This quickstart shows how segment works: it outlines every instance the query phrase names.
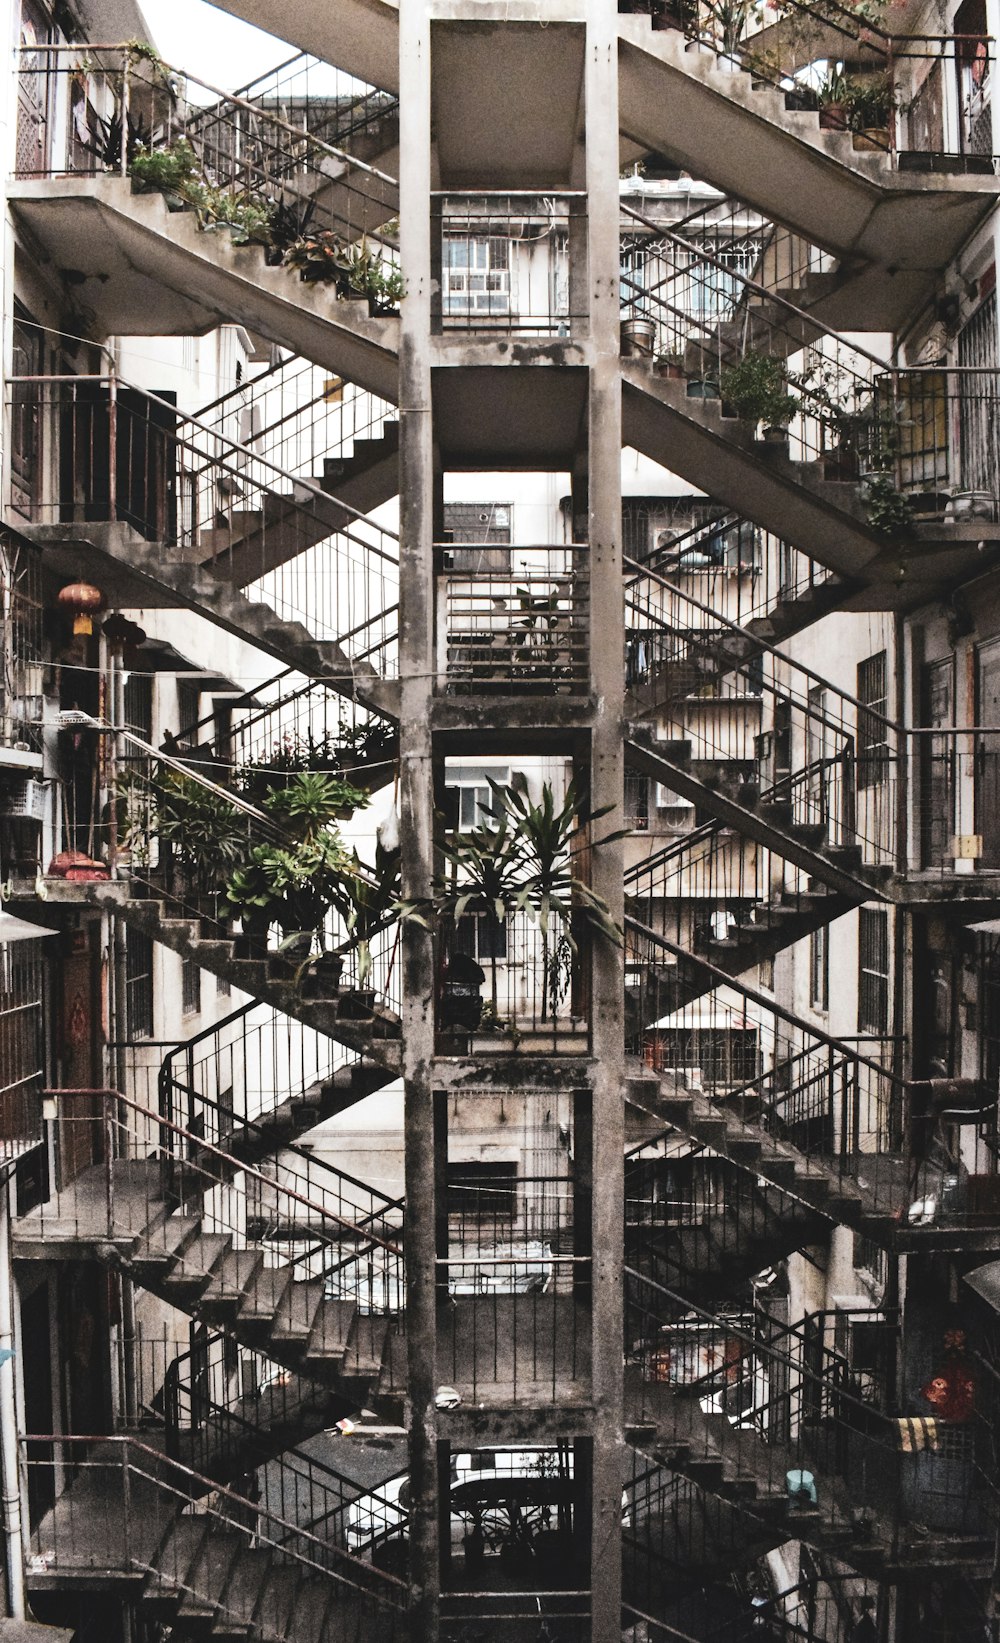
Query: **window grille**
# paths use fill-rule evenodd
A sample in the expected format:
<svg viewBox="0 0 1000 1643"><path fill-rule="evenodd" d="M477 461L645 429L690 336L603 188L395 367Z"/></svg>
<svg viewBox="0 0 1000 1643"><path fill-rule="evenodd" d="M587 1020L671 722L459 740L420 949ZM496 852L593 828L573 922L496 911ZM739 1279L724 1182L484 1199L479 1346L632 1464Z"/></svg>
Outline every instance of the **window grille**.
<svg viewBox="0 0 1000 1643"><path fill-rule="evenodd" d="M856 694L861 706L858 713L857 740L857 781L859 789L867 789L884 781L888 770L889 751L885 724L864 709L874 710L884 719L888 717L887 672L887 652L882 650L858 665Z"/></svg>
<svg viewBox="0 0 1000 1643"><path fill-rule="evenodd" d="M153 944L151 938L141 931L129 929L126 935L126 1019L129 1039L150 1038L153 1032Z"/></svg>
<svg viewBox="0 0 1000 1643"><path fill-rule="evenodd" d="M889 989L890 979L888 914L883 910L862 908L859 915L858 1031L884 1036L889 1032Z"/></svg>

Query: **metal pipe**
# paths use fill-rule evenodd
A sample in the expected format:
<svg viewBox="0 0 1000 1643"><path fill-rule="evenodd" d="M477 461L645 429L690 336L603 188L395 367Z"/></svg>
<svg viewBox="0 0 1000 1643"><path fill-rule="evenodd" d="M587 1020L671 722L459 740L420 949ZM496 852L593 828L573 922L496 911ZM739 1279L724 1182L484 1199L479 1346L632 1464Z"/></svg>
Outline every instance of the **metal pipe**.
<svg viewBox="0 0 1000 1643"><path fill-rule="evenodd" d="M0 1182L0 1482L2 1486L3 1526L6 1550L7 1606L10 1617L19 1621L26 1618L16 1401L10 1242L10 1174L5 1174Z"/></svg>

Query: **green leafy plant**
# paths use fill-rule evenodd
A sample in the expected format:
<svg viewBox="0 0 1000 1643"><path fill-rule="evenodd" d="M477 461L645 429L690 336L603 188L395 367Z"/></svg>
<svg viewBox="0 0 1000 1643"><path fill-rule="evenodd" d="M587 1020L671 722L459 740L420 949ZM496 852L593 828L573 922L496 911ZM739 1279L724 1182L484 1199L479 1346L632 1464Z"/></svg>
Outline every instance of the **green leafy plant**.
<svg viewBox="0 0 1000 1643"><path fill-rule="evenodd" d="M838 107L847 105L851 87L851 80L840 68L835 68L830 71L815 89L817 100L821 108Z"/></svg>
<svg viewBox="0 0 1000 1643"><path fill-rule="evenodd" d="M285 945L314 945L329 909L334 904L348 860L339 836L327 830L311 838L284 845L265 843L252 847L248 861L231 873L226 889L227 902L261 935L275 922L281 929Z"/></svg>
<svg viewBox="0 0 1000 1643"><path fill-rule="evenodd" d="M166 767L158 777L155 788L155 826L161 840L171 846L176 864L189 875L192 886L199 893L206 894L221 889L231 868L246 856L249 839L248 818L222 794L217 794L194 778Z"/></svg>
<svg viewBox="0 0 1000 1643"><path fill-rule="evenodd" d="M370 870L363 864L355 849L339 876L332 903L342 917L348 936L348 946L356 956L356 986L364 990L372 971L373 961L371 946L373 939L399 915L400 850L386 850L379 842L376 848L374 868Z"/></svg>
<svg viewBox="0 0 1000 1643"><path fill-rule="evenodd" d="M720 380L720 389L723 400L731 404L742 421L754 426L761 422L773 427L787 427L799 407L800 400L789 391L789 378L785 361L749 348L736 363L723 369Z"/></svg>
<svg viewBox="0 0 1000 1643"><path fill-rule="evenodd" d="M856 131L880 130L887 127L894 104L894 94L892 80L887 71L848 80L846 100L848 126Z"/></svg>
<svg viewBox="0 0 1000 1643"><path fill-rule="evenodd" d="M881 534L890 537L905 537L912 534L914 526L913 508L910 498L898 491L891 477L886 473L875 473L866 479L863 489L863 496L870 525Z"/></svg>
<svg viewBox="0 0 1000 1643"><path fill-rule="evenodd" d="M200 157L187 139L182 136L170 144L153 149L142 146L129 165L129 175L142 189L175 194L195 202L197 188L204 185L203 169Z"/></svg>
<svg viewBox="0 0 1000 1643"><path fill-rule="evenodd" d="M89 140L81 145L85 150L95 156L104 167L114 170L120 169L122 160L123 134L121 110L117 108L105 119L98 115L93 118L93 132ZM133 115L130 111L126 116L124 139L125 149L126 169L130 168L140 152L148 152L151 145L151 136L148 124L142 115Z"/></svg>
<svg viewBox="0 0 1000 1643"><path fill-rule="evenodd" d="M433 911L452 927L468 914L492 919L502 926L515 902L519 887L518 877L523 855L508 814L502 811L496 818L484 817L476 826L441 846L447 870L435 883ZM495 1014L498 1000L497 958L491 947L491 1003Z"/></svg>
<svg viewBox="0 0 1000 1643"><path fill-rule="evenodd" d="M621 945L623 936L606 903L574 869L574 858L587 841L589 825L608 813L610 805L591 812L575 782L570 782L560 806L556 802L551 784L545 783L538 802L531 799L525 778L518 774L507 786L490 781L494 801L488 810L499 826L502 820L513 835L518 865L518 885L513 897L514 909L523 910L538 926L542 939L543 1021L550 1003L554 1014L558 1008L557 971L553 971L551 960L556 944L565 939L574 958L577 951L576 932L581 926L600 939ZM623 834L617 832L589 845L596 849Z"/></svg>

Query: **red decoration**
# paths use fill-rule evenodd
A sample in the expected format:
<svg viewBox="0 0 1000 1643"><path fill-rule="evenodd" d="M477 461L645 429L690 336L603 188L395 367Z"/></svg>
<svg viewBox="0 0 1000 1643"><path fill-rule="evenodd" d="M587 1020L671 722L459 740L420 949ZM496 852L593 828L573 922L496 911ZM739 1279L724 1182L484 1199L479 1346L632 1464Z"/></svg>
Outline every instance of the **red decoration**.
<svg viewBox="0 0 1000 1643"><path fill-rule="evenodd" d="M67 585L61 589L57 597L57 603L62 608L74 612L73 635L90 635L93 630L93 616L103 608L105 602L103 593L93 585L83 582L75 582Z"/></svg>

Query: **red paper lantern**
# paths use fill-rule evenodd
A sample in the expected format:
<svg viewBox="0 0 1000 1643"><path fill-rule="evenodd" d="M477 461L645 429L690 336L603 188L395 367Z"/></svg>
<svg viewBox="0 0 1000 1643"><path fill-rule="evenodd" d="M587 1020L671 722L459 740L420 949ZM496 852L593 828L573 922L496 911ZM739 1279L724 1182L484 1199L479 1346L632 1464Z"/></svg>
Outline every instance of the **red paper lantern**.
<svg viewBox="0 0 1000 1643"><path fill-rule="evenodd" d="M93 631L93 616L103 608L105 602L103 593L93 585L77 581L62 588L57 597L57 602L61 609L72 611L74 615L73 628L74 635L90 635Z"/></svg>

